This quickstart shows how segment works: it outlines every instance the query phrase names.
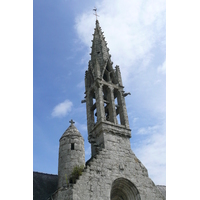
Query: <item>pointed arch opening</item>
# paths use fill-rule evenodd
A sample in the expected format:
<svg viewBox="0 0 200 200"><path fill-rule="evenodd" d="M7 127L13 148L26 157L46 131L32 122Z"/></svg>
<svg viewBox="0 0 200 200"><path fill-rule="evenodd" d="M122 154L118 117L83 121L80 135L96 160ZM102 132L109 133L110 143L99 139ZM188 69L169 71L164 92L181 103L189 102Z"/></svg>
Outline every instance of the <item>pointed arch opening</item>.
<svg viewBox="0 0 200 200"><path fill-rule="evenodd" d="M130 181L128 179L122 178L118 178L113 182L110 195L110 199L113 200L141 200L141 198L138 190L134 184Z"/></svg>

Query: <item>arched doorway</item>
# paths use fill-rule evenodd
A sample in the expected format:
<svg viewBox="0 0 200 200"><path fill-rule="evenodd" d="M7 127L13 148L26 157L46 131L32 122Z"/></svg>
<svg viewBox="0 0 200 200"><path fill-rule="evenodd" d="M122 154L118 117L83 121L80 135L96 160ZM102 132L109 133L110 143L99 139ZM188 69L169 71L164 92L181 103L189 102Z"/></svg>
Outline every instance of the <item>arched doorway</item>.
<svg viewBox="0 0 200 200"><path fill-rule="evenodd" d="M113 200L141 200L139 193L139 192L136 187L132 182L127 179L123 178L118 178L113 182L111 192L110 199Z"/></svg>

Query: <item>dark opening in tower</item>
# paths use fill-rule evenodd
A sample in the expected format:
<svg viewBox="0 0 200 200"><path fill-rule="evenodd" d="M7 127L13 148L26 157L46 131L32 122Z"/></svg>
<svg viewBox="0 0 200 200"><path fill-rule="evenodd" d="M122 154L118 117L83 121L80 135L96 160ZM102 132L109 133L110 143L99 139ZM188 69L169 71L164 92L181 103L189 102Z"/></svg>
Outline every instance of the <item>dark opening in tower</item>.
<svg viewBox="0 0 200 200"><path fill-rule="evenodd" d="M117 119L116 122L117 124L121 124L120 119L119 111L119 107L118 102L116 97L115 99L115 104L116 118ZM118 110L117 111L117 109L118 109Z"/></svg>
<svg viewBox="0 0 200 200"><path fill-rule="evenodd" d="M71 143L71 150L74 150L74 143Z"/></svg>
<svg viewBox="0 0 200 200"><path fill-rule="evenodd" d="M90 98L89 96L90 100L90 110L91 114L90 112L91 120L94 124L97 122L97 115L96 102L95 93L93 89L90 93Z"/></svg>
<svg viewBox="0 0 200 200"><path fill-rule="evenodd" d="M104 105L105 117L107 121L114 122L113 118L112 117L112 106L111 108L112 104L111 106L112 101L111 103L112 99L111 101L110 91L109 87L106 85L104 85L103 88L103 101Z"/></svg>

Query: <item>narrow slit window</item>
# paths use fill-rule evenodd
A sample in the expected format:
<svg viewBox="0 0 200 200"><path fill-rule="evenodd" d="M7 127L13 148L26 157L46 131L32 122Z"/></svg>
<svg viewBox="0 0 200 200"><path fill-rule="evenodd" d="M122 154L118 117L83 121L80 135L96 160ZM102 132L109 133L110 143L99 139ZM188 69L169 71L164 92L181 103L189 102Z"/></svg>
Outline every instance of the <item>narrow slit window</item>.
<svg viewBox="0 0 200 200"><path fill-rule="evenodd" d="M71 150L74 150L74 143L71 143Z"/></svg>

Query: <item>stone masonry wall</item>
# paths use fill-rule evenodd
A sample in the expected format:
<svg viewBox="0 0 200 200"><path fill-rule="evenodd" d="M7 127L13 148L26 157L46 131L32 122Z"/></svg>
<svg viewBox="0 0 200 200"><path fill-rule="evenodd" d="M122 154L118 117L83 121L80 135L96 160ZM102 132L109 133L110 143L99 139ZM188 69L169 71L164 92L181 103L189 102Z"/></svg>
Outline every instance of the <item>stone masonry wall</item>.
<svg viewBox="0 0 200 200"><path fill-rule="evenodd" d="M73 200L110 200L111 191L112 187L112 183L118 178L123 178L127 179L133 183L136 187L139 192L141 200L161 200L165 199L159 191L153 182L148 176L147 170L137 157L135 155L130 148L130 146L124 147L127 143L125 137L123 142L120 136L110 134L106 134L110 137L109 144L110 149L103 149L94 157L90 160L82 175L73 186ZM67 191L62 191L63 195L67 192ZM114 140L111 138L115 138L115 142L111 142Z"/></svg>

